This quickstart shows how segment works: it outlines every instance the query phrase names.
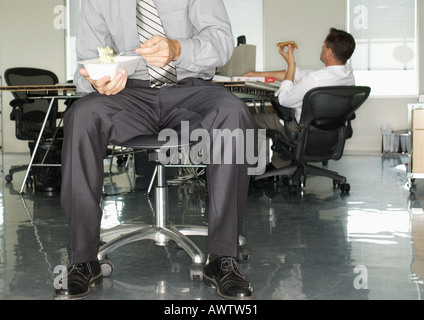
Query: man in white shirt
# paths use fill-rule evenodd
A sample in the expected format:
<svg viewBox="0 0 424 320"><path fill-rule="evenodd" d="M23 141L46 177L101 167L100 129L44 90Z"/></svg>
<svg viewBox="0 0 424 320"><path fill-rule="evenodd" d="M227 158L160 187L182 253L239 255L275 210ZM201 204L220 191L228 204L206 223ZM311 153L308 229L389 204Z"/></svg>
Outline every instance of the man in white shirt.
<svg viewBox="0 0 424 320"><path fill-rule="evenodd" d="M297 67L294 55L295 48L291 45L287 45L288 49L284 47L280 47L279 53L283 56L288 66L287 70L264 72L249 72L245 76L260 76L275 77L275 79L283 82L275 94L281 107L293 109L295 118L292 122L287 124L292 130L297 128L300 120L304 95L310 90L316 87L343 85L354 85L355 81L351 65L347 63L354 51L356 46L354 38L348 33L344 31L331 28L324 42L321 53L320 59L326 66L318 70L303 70ZM267 129L279 131L285 136L284 123L276 114L268 114L262 113L254 115L253 119L255 126L259 129ZM291 160L283 159L274 152L268 170L284 167L290 165Z"/></svg>

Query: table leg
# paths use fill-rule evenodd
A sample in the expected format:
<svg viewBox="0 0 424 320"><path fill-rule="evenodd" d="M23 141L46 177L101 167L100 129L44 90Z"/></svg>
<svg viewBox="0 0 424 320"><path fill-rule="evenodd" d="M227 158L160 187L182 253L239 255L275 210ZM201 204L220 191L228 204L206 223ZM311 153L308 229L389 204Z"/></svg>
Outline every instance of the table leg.
<svg viewBox="0 0 424 320"><path fill-rule="evenodd" d="M36 153L43 134L46 125L52 108L55 100L55 98L51 98L51 101L48 109L46 113L44 121L38 137L29 163L27 168L23 182L19 193L22 194L30 171L35 158Z"/></svg>

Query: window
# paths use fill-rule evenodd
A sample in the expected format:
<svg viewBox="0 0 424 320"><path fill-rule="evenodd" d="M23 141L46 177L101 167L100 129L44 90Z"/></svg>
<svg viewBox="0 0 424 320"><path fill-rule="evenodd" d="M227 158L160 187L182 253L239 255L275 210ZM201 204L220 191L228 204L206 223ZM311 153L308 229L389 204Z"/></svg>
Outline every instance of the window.
<svg viewBox="0 0 424 320"><path fill-rule="evenodd" d="M357 84L371 86L373 95L382 96L418 96L418 57L417 34L417 0L348 0L348 30L355 38L357 45L355 52L351 59L351 63L353 67Z"/></svg>

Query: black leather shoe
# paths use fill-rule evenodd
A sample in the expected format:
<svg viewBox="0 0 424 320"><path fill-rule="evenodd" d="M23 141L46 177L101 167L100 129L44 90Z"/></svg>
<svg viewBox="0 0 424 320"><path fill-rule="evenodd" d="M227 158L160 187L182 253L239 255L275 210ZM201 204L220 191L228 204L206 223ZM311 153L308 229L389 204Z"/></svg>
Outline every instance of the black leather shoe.
<svg viewBox="0 0 424 320"><path fill-rule="evenodd" d="M225 299L246 300L253 299L253 289L249 281L243 276L238 268L236 260L230 257L220 257L211 262L208 262L205 266L203 276L203 282L208 286L216 289L219 296Z"/></svg>
<svg viewBox="0 0 424 320"><path fill-rule="evenodd" d="M56 289L54 293L54 299L59 300L74 300L87 298L89 296L91 287L101 283L103 278L99 262L100 261L96 260L91 262L71 265L68 267L67 278L67 282L61 282L60 285L65 284L63 288Z"/></svg>

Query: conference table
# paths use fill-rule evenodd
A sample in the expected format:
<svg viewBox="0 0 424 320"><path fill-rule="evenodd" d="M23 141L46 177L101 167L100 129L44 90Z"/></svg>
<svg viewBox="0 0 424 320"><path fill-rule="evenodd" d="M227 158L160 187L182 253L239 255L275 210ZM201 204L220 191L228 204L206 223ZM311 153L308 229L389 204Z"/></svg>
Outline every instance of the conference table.
<svg viewBox="0 0 424 320"><path fill-rule="evenodd" d="M76 87L71 83L65 84L43 85L30 85L0 86L0 91L19 92L25 92L29 99L44 99L50 101L47 111L30 159L19 193L23 194L25 185L29 175L30 171L33 166L60 166L60 164L33 163L45 128L54 103L58 100L68 100L81 98L76 91ZM274 92L279 88L274 84L265 83L256 81L230 81L226 82L215 82L221 84L247 104L252 113L269 112L271 106L271 102L274 98Z"/></svg>

